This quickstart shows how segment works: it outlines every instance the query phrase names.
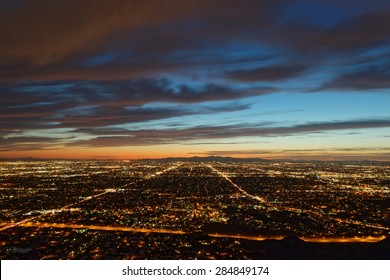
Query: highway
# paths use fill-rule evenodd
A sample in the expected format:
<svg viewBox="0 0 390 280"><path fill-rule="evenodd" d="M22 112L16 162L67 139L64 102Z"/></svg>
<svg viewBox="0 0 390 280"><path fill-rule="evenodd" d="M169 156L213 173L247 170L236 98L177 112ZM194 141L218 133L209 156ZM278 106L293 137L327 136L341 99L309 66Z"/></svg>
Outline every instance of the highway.
<svg viewBox="0 0 390 280"><path fill-rule="evenodd" d="M57 223L26 222L16 225L19 227L34 228L49 228L72 229L86 229L96 231L128 232L139 233L149 233L168 234L179 235L190 234L190 232L181 231L181 230L158 229L149 228L120 227L110 226L88 225ZM386 236L379 236L375 237L371 236L363 237L357 236L353 237L298 237L302 240L306 242L335 243L343 243L376 242L380 241L386 238ZM251 235L229 234L209 233L208 236L215 238L226 238L241 239L257 241L263 241L268 239L277 240L282 240L287 236L257 236Z"/></svg>
<svg viewBox="0 0 390 280"><path fill-rule="evenodd" d="M208 165L204 164L204 166L206 166L211 169L219 175L225 179L233 186L237 189L243 194L246 196L259 201L263 203L266 203L266 200L262 197L257 196L249 194L249 193L244 190L239 186L232 181L229 177L215 168L211 165Z"/></svg>

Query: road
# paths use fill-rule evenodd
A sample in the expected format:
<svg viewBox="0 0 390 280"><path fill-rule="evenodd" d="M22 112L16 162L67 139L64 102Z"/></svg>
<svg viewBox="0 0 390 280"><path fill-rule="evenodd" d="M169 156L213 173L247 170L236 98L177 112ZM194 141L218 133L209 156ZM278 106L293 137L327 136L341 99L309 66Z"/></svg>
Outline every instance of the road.
<svg viewBox="0 0 390 280"><path fill-rule="evenodd" d="M207 165L205 164L203 165L211 169L219 175L225 179L240 192L244 195L253 199L260 201L260 202L264 203L267 201L262 197L261 197L249 194L249 193L244 190L239 186L232 181L227 175L221 172L215 168L211 165Z"/></svg>
<svg viewBox="0 0 390 280"><path fill-rule="evenodd" d="M127 232L140 233L150 233L167 234L180 235L189 234L191 233L180 230L158 229L149 228L151 229L144 228L122 227L109 226L87 225L72 224L60 223L50 223L30 222L26 222L17 226L29 228L33 227L40 228L49 228L72 229L85 229L97 231ZM371 236L365 237L319 237L315 238L311 237L298 237L302 240L307 242L346 243L353 242L351 243L368 242L377 242L382 240L386 238L386 236L379 236L375 237ZM285 238L285 236L257 236L249 235L231 234L227 234L209 233L207 236L215 238L226 238L241 239L257 241L263 241L267 239L277 240L281 240Z"/></svg>

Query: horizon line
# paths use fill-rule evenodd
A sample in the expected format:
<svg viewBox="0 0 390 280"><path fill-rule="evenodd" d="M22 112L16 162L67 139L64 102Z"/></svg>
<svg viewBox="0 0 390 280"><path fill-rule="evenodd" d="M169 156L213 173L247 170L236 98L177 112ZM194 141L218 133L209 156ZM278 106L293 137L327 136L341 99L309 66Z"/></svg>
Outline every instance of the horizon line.
<svg viewBox="0 0 390 280"><path fill-rule="evenodd" d="M182 156L183 157L178 156L178 157L173 156L154 158L117 158L114 156L111 157L107 156L95 156L88 158L64 158L58 157L54 158L34 157L0 157L0 161L28 160L43 161L53 160L80 161L153 161L166 160L173 159L171 160L188 159L207 159L214 158L238 160L251 160L255 161L257 160L267 162L278 162L282 161L289 162L287 161L300 162L373 162L390 163L390 159L347 159L349 158L341 159L314 159L292 158L272 158L250 157L239 157L223 156L214 155L210 156L192 156L188 157Z"/></svg>

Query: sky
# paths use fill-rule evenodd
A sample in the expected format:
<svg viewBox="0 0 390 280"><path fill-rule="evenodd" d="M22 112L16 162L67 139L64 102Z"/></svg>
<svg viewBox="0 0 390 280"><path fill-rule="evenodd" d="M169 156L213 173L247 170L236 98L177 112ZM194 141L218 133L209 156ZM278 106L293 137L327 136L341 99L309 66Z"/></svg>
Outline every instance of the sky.
<svg viewBox="0 0 390 280"><path fill-rule="evenodd" d="M256 157L270 159L369 160L390 160L390 1L386 0L234 0L145 0L81 1L59 0L0 0L0 158L136 159L143 158L206 156Z"/></svg>

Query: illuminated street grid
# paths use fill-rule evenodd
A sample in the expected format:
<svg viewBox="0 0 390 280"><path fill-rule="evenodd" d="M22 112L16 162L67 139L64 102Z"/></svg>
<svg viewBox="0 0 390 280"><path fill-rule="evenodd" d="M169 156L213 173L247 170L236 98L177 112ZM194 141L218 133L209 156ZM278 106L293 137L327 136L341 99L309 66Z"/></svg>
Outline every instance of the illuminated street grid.
<svg viewBox="0 0 390 280"><path fill-rule="evenodd" d="M233 253L246 257L239 240L263 240L267 238L281 239L292 234L308 241L335 241L368 242L381 240L390 233L390 168L384 164L375 165L324 163L272 163L268 162L250 163L178 163L107 161L20 161L0 163L0 253L2 258L12 258L16 252L27 252L40 243L38 258L80 258L84 256L91 258L105 257L103 251L111 248L112 253L126 245L137 249L137 253L122 253L120 258L147 257L147 247L162 248L154 257L189 253L192 259L198 253L188 250L200 242L202 246L211 242L221 250L202 257L219 258ZM232 239L230 244L236 249L228 251L217 246L224 238ZM167 246L166 239L171 239L172 246ZM105 240L111 235L112 242Z"/></svg>

